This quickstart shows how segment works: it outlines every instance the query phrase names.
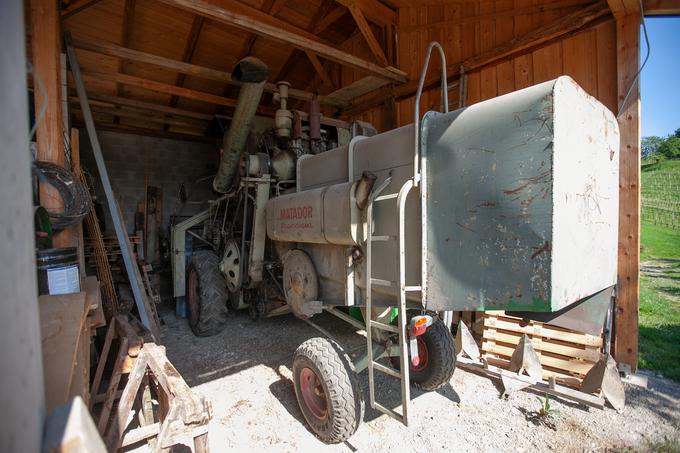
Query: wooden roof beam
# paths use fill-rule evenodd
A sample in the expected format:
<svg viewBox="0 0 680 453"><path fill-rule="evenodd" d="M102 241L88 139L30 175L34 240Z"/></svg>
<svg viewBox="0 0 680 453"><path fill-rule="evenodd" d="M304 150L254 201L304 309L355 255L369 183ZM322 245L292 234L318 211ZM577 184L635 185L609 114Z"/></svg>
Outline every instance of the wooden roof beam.
<svg viewBox="0 0 680 453"><path fill-rule="evenodd" d="M310 30L313 34L317 35L321 33L346 14L348 13L348 10L342 6L338 4L333 9L329 10L326 14L322 14L318 20L313 21L314 25L312 26Z"/></svg>
<svg viewBox="0 0 680 453"><path fill-rule="evenodd" d="M393 67L382 67L336 48L317 39L314 35L310 33L267 15L259 11L241 4L235 6L233 10L217 6L204 0L159 0L162 2L206 17L211 19L267 38L272 40L289 44L304 51L310 51L322 57L361 71L370 73L398 83L403 83L407 81L407 74ZM268 19L262 21L262 14Z"/></svg>
<svg viewBox="0 0 680 453"><path fill-rule="evenodd" d="M680 2L676 0L644 0L643 2L644 16L659 16L676 15L680 15Z"/></svg>
<svg viewBox="0 0 680 453"><path fill-rule="evenodd" d="M236 100L219 96L212 94L189 89L138 77L120 73L112 73L92 71L83 71L83 78L88 79L105 80L125 85L141 88L166 94L175 95L215 105L219 105L229 107L236 107Z"/></svg>
<svg viewBox="0 0 680 453"><path fill-rule="evenodd" d="M97 101L112 106L125 106L148 111L189 118L206 121L211 121L214 115L202 113L190 110L186 110L161 104L152 103L128 98L98 94L92 94L87 97L93 101ZM76 99L78 98L70 95L69 101Z"/></svg>
<svg viewBox="0 0 680 453"><path fill-rule="evenodd" d="M95 52L102 54L167 68L184 74L236 85L241 84L232 80L230 73L189 63L171 59L127 48L111 43L91 39L83 40L73 37L74 46L79 49ZM289 91L289 97L306 101L311 100L314 94L310 92L292 88ZM320 102L337 107L342 107L345 105L320 95ZM278 90L275 84L268 82L265 86L265 90L271 92L277 92Z"/></svg>
<svg viewBox="0 0 680 453"><path fill-rule="evenodd" d="M102 120L100 116L94 118L96 125L98 131L104 130L118 132L134 134L146 136L154 136L164 138L170 138L178 140L199 141L212 143L216 140L206 137L200 130L193 133L166 131L159 129L144 128L135 126L117 124ZM79 117L74 120L74 127L80 128L84 128L84 124L81 111L74 111Z"/></svg>
<svg viewBox="0 0 680 453"><path fill-rule="evenodd" d="M327 28L325 27L319 30L318 26L322 22L335 11L340 10L343 15L347 13L346 9L340 5L335 4L334 0L322 0L319 7L306 27L306 31L312 32L315 35L317 35ZM276 77L275 81L284 80L288 77L290 69L294 67L293 61L296 58L302 62L302 52L297 52L297 49L293 48L289 53L285 61ZM329 25L338 19L336 17L333 21L328 23ZM335 5L335 9L331 9L334 5Z"/></svg>
<svg viewBox="0 0 680 453"><path fill-rule="evenodd" d="M388 25L397 25L397 13L393 10L379 1L377 0L335 0L340 4L344 6L351 11L352 8L358 8L364 16L369 20L381 26Z"/></svg>
<svg viewBox="0 0 680 453"><path fill-rule="evenodd" d="M544 12L552 10L585 5L594 3L594 0L560 0L549 3L516 8L512 7L506 10L487 13L451 20L441 21L420 25L413 25L402 27L398 27L398 31L402 33L407 33L419 30L424 30L433 28L452 27L459 25L470 24L486 20L494 20Z"/></svg>
<svg viewBox="0 0 680 453"><path fill-rule="evenodd" d="M364 37L371 51L378 61L383 66L388 66L388 62L383 50L372 31L361 9L354 0L350 0L347 2L348 8L354 19L360 32Z"/></svg>
<svg viewBox="0 0 680 453"><path fill-rule="evenodd" d="M471 57L461 62L456 62L449 64L447 70L449 83L459 80L459 69L462 63L466 72L479 70L490 65L496 64L506 59L522 55L538 47L575 32L583 27L596 21L606 18L610 13L609 7L603 0L593 5L560 18L555 21L502 44L486 52ZM397 100L404 100L416 94L418 81L414 80L404 85L394 88L385 88L376 90L375 94L359 103L346 108L341 112L346 115L354 115L383 104L386 96L392 95ZM427 90L439 85L439 75L426 79L425 88Z"/></svg>
<svg viewBox="0 0 680 453"><path fill-rule="evenodd" d="M192 22L192 25L188 34L182 58L182 62L189 63L193 57L204 22L204 18L201 16L195 16ZM182 87L186 79L186 74L182 72L179 72L176 78L175 85ZM177 96L173 96L170 101L169 105L172 107L176 107L179 97Z"/></svg>
<svg viewBox="0 0 680 453"><path fill-rule="evenodd" d="M310 52L305 52L308 58L312 65L324 84L325 84L331 89L335 88L334 84L328 73L318 58L315 54Z"/></svg>
<svg viewBox="0 0 680 453"><path fill-rule="evenodd" d="M181 127L200 129L206 127L205 123L201 124L185 120L173 118L167 118L163 116L156 116L145 113L124 108L119 108L113 107L109 104L104 102L91 100L88 99L92 112L99 113L109 114L123 118L129 118L135 120ZM79 107L79 101L77 97L75 98L69 98L69 103Z"/></svg>
<svg viewBox="0 0 680 453"><path fill-rule="evenodd" d="M82 11L100 2L102 0L74 0L69 2L66 6L62 7L61 12L61 20L65 19Z"/></svg>
<svg viewBox="0 0 680 453"><path fill-rule="evenodd" d="M272 16L276 16L285 5L288 0L268 0L265 4L262 9L263 11ZM258 39L258 35L252 34L246 42L244 46L238 59L239 61L244 58L250 55Z"/></svg>

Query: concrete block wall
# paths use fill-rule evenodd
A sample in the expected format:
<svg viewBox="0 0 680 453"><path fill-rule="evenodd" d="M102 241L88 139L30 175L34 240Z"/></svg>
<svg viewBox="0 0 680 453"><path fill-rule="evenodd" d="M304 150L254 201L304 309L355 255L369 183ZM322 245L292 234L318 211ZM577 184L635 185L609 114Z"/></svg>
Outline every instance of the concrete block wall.
<svg viewBox="0 0 680 453"><path fill-rule="evenodd" d="M218 146L208 143L186 141L108 131L101 131L98 135L114 193L120 205L128 234L134 235L134 220L138 202L144 200L146 185L160 187L162 191L162 234L166 236L172 214L190 216L206 208L207 204L192 203L192 201L203 201L217 197L212 191L212 176L216 173L219 160ZM115 235L112 222L99 180L99 176L87 133L84 129L80 131L81 163L93 175L96 185L95 189L98 201L104 205L106 228L105 235ZM188 203L181 205L177 199L181 183L185 186ZM197 180L206 177L201 182Z"/></svg>

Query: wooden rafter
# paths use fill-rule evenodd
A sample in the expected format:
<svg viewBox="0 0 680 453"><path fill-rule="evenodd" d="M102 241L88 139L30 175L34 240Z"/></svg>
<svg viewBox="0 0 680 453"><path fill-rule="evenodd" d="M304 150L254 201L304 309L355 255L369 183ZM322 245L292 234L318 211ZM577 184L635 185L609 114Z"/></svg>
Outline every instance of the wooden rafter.
<svg viewBox="0 0 680 453"><path fill-rule="evenodd" d="M240 84L232 80L230 73L209 68L190 63L183 62L136 50L130 49L111 43L90 39L86 40L73 38L74 46L78 49L86 50L120 58L161 67L185 74L231 84L236 85ZM291 88L288 93L291 98L308 101L312 99L313 93L297 89ZM320 96L319 98L320 102L339 107L345 106L336 101ZM265 86L265 90L271 92L277 92L278 90L275 84L268 82Z"/></svg>
<svg viewBox="0 0 680 453"><path fill-rule="evenodd" d="M387 66L388 62L381 46L375 37L361 9L354 0L347 2L348 8L354 19L360 32L361 32L371 51L381 66Z"/></svg>
<svg viewBox="0 0 680 453"><path fill-rule="evenodd" d="M485 67L498 63L504 60L522 55L538 47L571 34L597 21L611 17L607 3L601 2L582 9L500 45L488 51L459 62L454 62L448 65L449 83L459 80L459 67L463 65L467 72L480 70ZM353 115L383 104L386 97L391 94L398 100L409 98L415 94L418 81L413 81L395 88L385 88L378 90L368 99L362 100L359 104L351 105L342 111L345 115ZM426 80L425 87L431 89L439 84L439 78L435 76Z"/></svg>
<svg viewBox="0 0 680 453"><path fill-rule="evenodd" d="M204 18L201 16L195 16L192 22L191 28L189 32L183 53L182 62L189 63L193 57L204 22ZM175 81L175 85L182 87L186 79L186 74L182 72L179 72ZM173 95L169 103L170 107L176 107L179 97Z"/></svg>
<svg viewBox="0 0 680 453"><path fill-rule="evenodd" d="M395 82L402 83L406 82L407 78L404 72L394 68L380 66L338 49L331 45L321 41L317 37L310 33L242 4L234 5L234 9L228 9L215 5L204 0L159 0L165 3L201 15L211 19L267 38L272 40L289 44L304 51L311 51L322 57L361 71L371 73Z"/></svg>
<svg viewBox="0 0 680 453"><path fill-rule="evenodd" d="M377 0L335 0L339 3L351 10L351 8L358 8L364 16L369 20L381 26L388 25L396 25L397 21L397 13L392 9Z"/></svg>
<svg viewBox="0 0 680 453"><path fill-rule="evenodd" d="M287 0L267 0L264 5L262 9L263 11L272 16L276 16L280 10L284 7ZM242 50L237 60L240 60L250 55L258 39L258 35L252 34L248 39L244 45Z"/></svg>
<svg viewBox="0 0 680 453"><path fill-rule="evenodd" d="M181 140L208 142L214 142L214 140L208 138L203 135L201 131L197 131L191 134L187 133L163 131L162 129L154 129L113 123L102 118L95 118L97 130L103 130L135 134L149 136L155 136L163 138L169 138ZM80 128L84 128L84 122L78 111L78 116L74 121L74 126Z"/></svg>
<svg viewBox="0 0 680 453"><path fill-rule="evenodd" d="M316 35L321 33L342 17L348 13L348 10L342 6L338 4L333 5L333 2L328 2L329 5L334 7L326 12L322 9L324 4L319 8L318 12L321 12L320 16L321 18L316 20L312 20L315 24L311 29L307 29Z"/></svg>
<svg viewBox="0 0 680 453"><path fill-rule="evenodd" d="M206 126L206 122L200 123L192 121L175 118L168 118L164 116L152 115L147 112L141 112L126 108L111 107L110 104L104 102L89 100L91 111L95 113L108 114L124 118L128 118L140 121L154 123L165 124L173 126L201 129ZM75 101L70 99L69 102L75 106L74 111L79 111L79 101L76 97Z"/></svg>
<svg viewBox="0 0 680 453"><path fill-rule="evenodd" d="M200 120L209 121L213 118L212 114L201 113L193 110L186 110L174 107L170 107L166 105L153 103L115 96L99 95L96 94L88 97L89 100L96 101L109 106L112 108L119 106L126 106L145 111L162 113L164 114L195 119ZM77 97L71 95L68 102L77 101Z"/></svg>
<svg viewBox="0 0 680 453"><path fill-rule="evenodd" d="M130 44L132 32L132 28L136 6L136 0L125 0L124 7L120 42L123 47L130 47ZM125 60L120 59L118 63L118 72L122 74L126 74ZM123 84L117 84L116 89L116 93L119 97L123 95ZM119 122L119 117L114 118L114 122Z"/></svg>
<svg viewBox="0 0 680 453"><path fill-rule="evenodd" d="M318 58L314 53L309 52L305 52L314 69L321 79L323 83L327 85L330 89L334 89L334 83Z"/></svg>
<svg viewBox="0 0 680 453"><path fill-rule="evenodd" d="M322 0L321 4L307 26L305 30L311 32L317 35L320 33L337 19L327 23L323 29L318 28L319 24L322 23L327 16L333 14L333 11L340 10L345 14L346 10L341 6L336 6L336 8L332 10L331 9L335 4L335 0ZM296 52L297 49L292 49L275 80L286 80L290 70L295 66L293 63L296 58L301 60L301 55L306 55L302 52Z"/></svg>
<svg viewBox="0 0 680 453"><path fill-rule="evenodd" d="M146 89L166 94L175 95L215 105L219 105L229 107L235 107L236 100L223 97L212 94L189 89L138 77L120 73L112 73L92 71L83 71L83 78L93 80L108 80L123 85Z"/></svg>
<svg viewBox="0 0 680 453"><path fill-rule="evenodd" d="M482 21L495 20L538 13L550 11L552 10L585 5L593 3L593 0L561 0L544 4L521 7L516 8L512 7L506 10L500 11L489 12L472 16L428 23L423 25L415 25L398 27L399 32L403 33L407 33L419 30L425 30L433 28L448 28L460 25L475 23Z"/></svg>
<svg viewBox="0 0 680 453"><path fill-rule="evenodd" d="M680 3L676 0L644 0L643 3L644 12L645 16L659 16L676 15L680 15Z"/></svg>
<svg viewBox="0 0 680 453"><path fill-rule="evenodd" d="M102 0L74 0L71 1L61 9L61 16L62 20L78 13L100 2Z"/></svg>

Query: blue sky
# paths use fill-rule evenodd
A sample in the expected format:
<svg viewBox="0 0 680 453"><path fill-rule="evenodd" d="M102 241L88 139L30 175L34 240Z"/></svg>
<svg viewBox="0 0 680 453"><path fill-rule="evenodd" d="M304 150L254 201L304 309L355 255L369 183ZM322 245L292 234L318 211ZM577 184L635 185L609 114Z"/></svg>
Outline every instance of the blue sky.
<svg viewBox="0 0 680 453"><path fill-rule="evenodd" d="M649 36L651 51L649 60L641 74L641 91L642 113L641 122L643 137L652 135L665 136L680 128L680 18L673 17L667 18L649 18L645 19ZM641 60L647 54L643 36L641 32Z"/></svg>

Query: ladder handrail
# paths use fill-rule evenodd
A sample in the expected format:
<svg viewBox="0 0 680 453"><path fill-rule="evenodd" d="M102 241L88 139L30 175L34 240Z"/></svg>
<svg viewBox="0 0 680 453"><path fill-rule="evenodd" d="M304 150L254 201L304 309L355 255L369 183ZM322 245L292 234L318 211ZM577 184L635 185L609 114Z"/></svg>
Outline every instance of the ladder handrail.
<svg viewBox="0 0 680 453"><path fill-rule="evenodd" d="M420 78L415 100L414 113L414 184L417 188L420 178L419 168L420 160L420 151L421 147L420 138L420 101L422 94L423 88L432 50L435 46L437 48L440 56L442 68L441 69L441 96L443 113L448 113L448 97L446 65L446 60L443 48L438 42L432 41L429 45L426 54L425 60L421 71Z"/></svg>
<svg viewBox="0 0 680 453"><path fill-rule="evenodd" d="M407 322L406 303L406 272L405 257L406 253L405 240L405 208L407 197L410 191L414 186L414 179L409 179L402 185L397 199L398 209L398 242L399 258L398 262L399 280L399 318L400 332L399 337L400 345L400 366L402 374L401 389L403 423L408 427L408 407L410 400L410 367L408 355L408 337L406 329Z"/></svg>
<svg viewBox="0 0 680 453"><path fill-rule="evenodd" d="M391 178L388 178L371 193L369 200L367 215L368 231L366 249L366 332L368 355L368 366L370 406L400 421L408 427L408 409L410 401L410 387L406 299L406 292L414 288L406 286L405 257L405 207L408 194L414 186L413 179L409 178L401 187L396 198L398 210L398 231L397 235L399 256L397 264L398 281L392 282L398 285L398 328L372 319L372 289L373 281L372 272L373 209L374 202L378 199L380 194L391 182ZM398 371L375 362L372 345L372 328L387 330L397 333L400 356L400 367ZM374 369L391 375L400 379L401 401L401 414L378 403L375 398L375 386ZM387 201L394 197L380 199L379 201Z"/></svg>

